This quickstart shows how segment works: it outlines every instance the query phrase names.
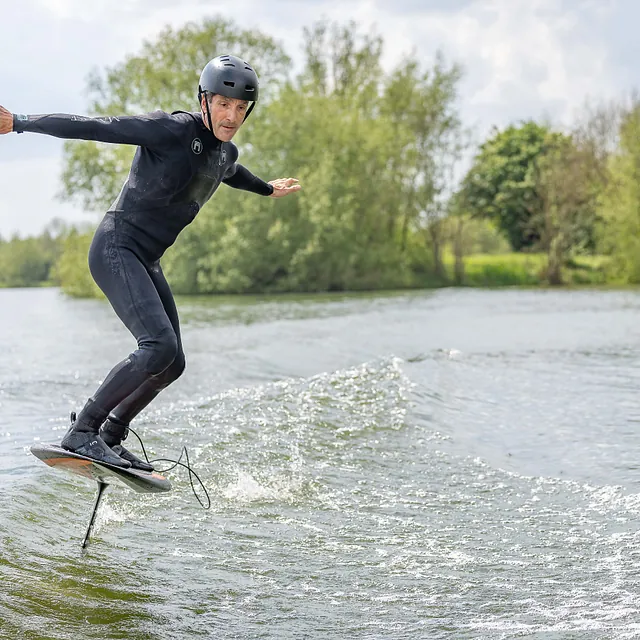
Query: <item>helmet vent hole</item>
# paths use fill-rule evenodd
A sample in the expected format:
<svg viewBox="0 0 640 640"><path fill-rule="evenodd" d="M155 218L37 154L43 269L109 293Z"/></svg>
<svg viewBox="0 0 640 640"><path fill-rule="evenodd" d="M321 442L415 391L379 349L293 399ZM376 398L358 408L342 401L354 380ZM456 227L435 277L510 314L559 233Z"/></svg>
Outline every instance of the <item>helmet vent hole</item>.
<svg viewBox="0 0 640 640"><path fill-rule="evenodd" d="M229 81L224 81L224 85L226 86L233 87L231 88L235 87L235 82Z"/></svg>

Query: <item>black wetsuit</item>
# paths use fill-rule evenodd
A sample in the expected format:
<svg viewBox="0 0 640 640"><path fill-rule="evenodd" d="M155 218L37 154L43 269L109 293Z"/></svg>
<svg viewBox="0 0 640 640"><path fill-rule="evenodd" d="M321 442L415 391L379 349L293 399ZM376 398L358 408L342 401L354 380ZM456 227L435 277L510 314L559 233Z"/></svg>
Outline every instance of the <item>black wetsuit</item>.
<svg viewBox="0 0 640 640"><path fill-rule="evenodd" d="M177 310L168 284L158 263L167 248L172 245L183 228L190 223L222 182L236 188L267 196L273 192L272 186L258 178L237 162L238 150L234 144L218 140L204 125L200 113L176 112L172 114L159 111L141 116L91 118L69 115L14 116L14 132L37 132L67 139L79 139L138 145L126 183L96 231L89 253L89 265L93 278L105 294L117 314L137 340L138 349L114 367L78 416L78 422L97 430L110 412L121 423L126 425L164 388L180 376L185 366Z"/></svg>

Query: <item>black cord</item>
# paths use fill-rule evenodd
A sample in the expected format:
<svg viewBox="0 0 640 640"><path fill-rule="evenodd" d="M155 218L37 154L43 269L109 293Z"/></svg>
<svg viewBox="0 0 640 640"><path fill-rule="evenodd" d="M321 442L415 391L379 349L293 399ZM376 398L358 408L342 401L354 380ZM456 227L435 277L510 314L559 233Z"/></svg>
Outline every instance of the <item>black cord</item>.
<svg viewBox="0 0 640 640"><path fill-rule="evenodd" d="M189 474L189 478L193 494L204 509L209 509L211 505L211 501L207 490L204 484L196 472L191 468L188 453L186 446L184 446L178 460L163 458L158 458L150 460L148 456L142 440L135 430L129 427L129 431L134 434L139 441L146 461L150 464L163 461L173 463L171 467L163 470L158 470L158 473L165 473L172 470L177 466L181 466L187 469ZM200 498L195 488L193 481L194 476L205 494L207 501L206 507ZM184 455L186 459L186 464L181 462Z"/></svg>

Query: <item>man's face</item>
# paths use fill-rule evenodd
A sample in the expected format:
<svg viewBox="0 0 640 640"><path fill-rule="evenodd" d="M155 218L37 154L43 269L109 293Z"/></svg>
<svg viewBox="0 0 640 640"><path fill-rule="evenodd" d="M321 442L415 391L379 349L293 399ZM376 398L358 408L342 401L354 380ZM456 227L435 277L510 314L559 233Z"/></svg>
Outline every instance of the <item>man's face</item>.
<svg viewBox="0 0 640 640"><path fill-rule="evenodd" d="M213 129L213 134L220 140L224 142L230 141L242 124L248 109L249 105L248 101L217 95L212 95L209 100L209 106L211 117L211 122ZM206 115L205 98L203 95L202 102L202 108L203 120L208 128L208 120Z"/></svg>

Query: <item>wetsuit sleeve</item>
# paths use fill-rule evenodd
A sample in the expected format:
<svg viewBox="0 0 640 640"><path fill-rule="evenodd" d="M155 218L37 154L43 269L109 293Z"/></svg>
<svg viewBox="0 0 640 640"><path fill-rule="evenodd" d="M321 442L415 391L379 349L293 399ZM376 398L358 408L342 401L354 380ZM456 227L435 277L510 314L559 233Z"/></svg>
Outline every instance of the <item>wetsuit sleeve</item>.
<svg viewBox="0 0 640 640"><path fill-rule="evenodd" d="M32 132L45 134L60 138L90 140L102 142L137 145L151 148L164 146L170 142L176 140L174 133L162 124L156 113L138 116L101 117L93 118L64 114L31 115L27 116L14 114L13 121L15 133Z"/></svg>
<svg viewBox="0 0 640 640"><path fill-rule="evenodd" d="M222 182L234 188L249 191L260 195L269 196L273 193L273 186L265 182L261 179L253 174L241 164L234 164L227 172Z"/></svg>

